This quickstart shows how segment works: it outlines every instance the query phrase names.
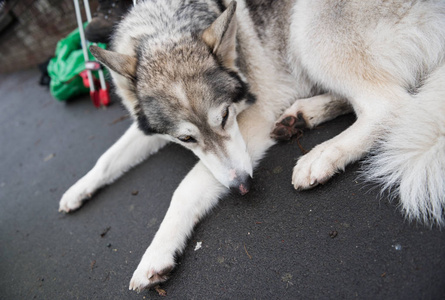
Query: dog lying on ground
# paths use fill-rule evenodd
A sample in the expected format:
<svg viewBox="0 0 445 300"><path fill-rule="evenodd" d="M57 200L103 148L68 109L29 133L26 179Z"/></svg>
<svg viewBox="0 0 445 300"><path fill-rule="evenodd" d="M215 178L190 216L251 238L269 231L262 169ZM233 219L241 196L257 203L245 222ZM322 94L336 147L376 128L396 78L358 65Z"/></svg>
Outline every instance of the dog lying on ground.
<svg viewBox="0 0 445 300"><path fill-rule="evenodd" d="M377 181L400 197L400 207L408 219L439 225L444 225L445 184L445 1L372 0L368 1L315 0L255 1L241 0L234 2L215 0L151 0L137 4L117 27L110 51L91 46L93 55L110 69L118 93L135 122L122 137L100 157L96 165L64 194L60 202L60 211L69 212L76 209L99 188L111 183L132 167L141 162L170 142L178 143L193 151L200 160L181 183L175 192L164 220L131 279L130 288L138 291L166 280L196 223L231 189L243 195L249 191L253 170L275 139L287 139L304 127L311 128L345 113L354 112L358 118L352 126L337 136L317 146L298 160L293 172L292 183L296 190L309 189L323 183L347 165L371 153L366 173L370 180Z"/></svg>

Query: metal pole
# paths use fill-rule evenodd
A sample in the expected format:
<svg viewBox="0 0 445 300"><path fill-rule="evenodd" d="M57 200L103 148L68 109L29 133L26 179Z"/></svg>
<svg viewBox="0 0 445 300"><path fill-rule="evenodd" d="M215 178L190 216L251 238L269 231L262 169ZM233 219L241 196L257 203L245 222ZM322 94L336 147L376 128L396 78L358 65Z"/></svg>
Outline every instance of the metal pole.
<svg viewBox="0 0 445 300"><path fill-rule="evenodd" d="M100 68L98 71L101 88L102 90L106 90L107 88L105 81L105 80L102 68L101 70ZM84 0L85 11L86 13L87 21L90 22L92 18L89 4L89 0ZM93 43L94 45L97 43Z"/></svg>
<svg viewBox="0 0 445 300"><path fill-rule="evenodd" d="M84 56L85 61L89 60L84 33L80 10L79 2L78 0L74 0L74 4L76 13L76 17L79 29L79 31L81 39L82 48ZM95 89L91 70L87 70L88 79L90 87L90 91L95 91Z"/></svg>

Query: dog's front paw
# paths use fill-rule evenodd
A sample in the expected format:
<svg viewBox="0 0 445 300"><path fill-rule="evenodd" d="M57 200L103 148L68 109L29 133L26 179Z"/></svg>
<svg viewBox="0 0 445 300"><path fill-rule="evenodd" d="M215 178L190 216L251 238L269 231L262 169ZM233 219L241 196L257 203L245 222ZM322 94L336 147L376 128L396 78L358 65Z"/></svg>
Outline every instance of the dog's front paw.
<svg viewBox="0 0 445 300"><path fill-rule="evenodd" d="M69 213L67 212L73 211L77 209L82 205L84 200L91 198L92 194L93 193L89 192L78 183L74 185L64 193L59 203L59 212L64 212Z"/></svg>
<svg viewBox="0 0 445 300"><path fill-rule="evenodd" d="M143 290L154 286L167 280L169 274L175 265L174 256L166 254L162 255L157 253L149 248L143 257L137 268L133 274L132 278L130 282L129 289L139 292Z"/></svg>
<svg viewBox="0 0 445 300"><path fill-rule="evenodd" d="M344 170L344 164L341 158L342 156L339 150L335 147L329 147L323 144L316 147L307 154L300 158L293 170L292 183L295 189L300 190L309 189L326 182L339 170Z"/></svg>

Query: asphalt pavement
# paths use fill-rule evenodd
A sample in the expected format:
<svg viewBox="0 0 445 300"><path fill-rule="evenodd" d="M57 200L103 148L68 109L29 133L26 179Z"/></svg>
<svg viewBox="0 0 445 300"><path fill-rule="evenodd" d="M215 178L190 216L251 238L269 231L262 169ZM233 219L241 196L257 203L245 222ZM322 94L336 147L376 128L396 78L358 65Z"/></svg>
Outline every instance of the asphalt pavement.
<svg viewBox="0 0 445 300"><path fill-rule="evenodd" d="M197 299L445 299L445 231L406 221L397 208L397 203L390 203L385 195L381 196L377 187L364 183L360 176L360 163L354 164L325 184L309 191L296 192L290 184L293 165L303 152L338 134L354 122L354 115L344 116L305 133L300 139L278 144L271 149L255 172L252 190L245 196L229 195L198 225L168 282L160 286L167 296L159 296L160 290L145 291L139 294L128 290L130 278L146 248L150 243L166 212L173 192L181 180L198 160L193 154L177 145L170 145L135 168L113 184L101 190L77 212L66 215L58 212L58 202L63 193L92 167L99 156L121 136L131 122L115 96L111 106L106 109L95 109L87 95L66 103L54 101L47 89L38 85L39 73L35 69L0 76L0 299ZM194 250L199 241L203 247Z"/></svg>

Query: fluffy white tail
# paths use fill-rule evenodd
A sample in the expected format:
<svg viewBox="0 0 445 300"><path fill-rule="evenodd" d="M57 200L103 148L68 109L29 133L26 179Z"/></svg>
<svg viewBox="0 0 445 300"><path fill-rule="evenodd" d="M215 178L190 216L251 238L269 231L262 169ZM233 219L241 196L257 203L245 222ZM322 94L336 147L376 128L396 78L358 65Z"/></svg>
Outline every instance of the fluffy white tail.
<svg viewBox="0 0 445 300"><path fill-rule="evenodd" d="M417 220L430 225L444 226L445 198L445 69L443 65L431 75L417 94L395 116L391 128L387 128L386 132L377 145L375 154L367 160L365 170L366 177L371 181L380 183L384 190L389 190L393 196L398 196L400 200L400 207L409 220Z"/></svg>

